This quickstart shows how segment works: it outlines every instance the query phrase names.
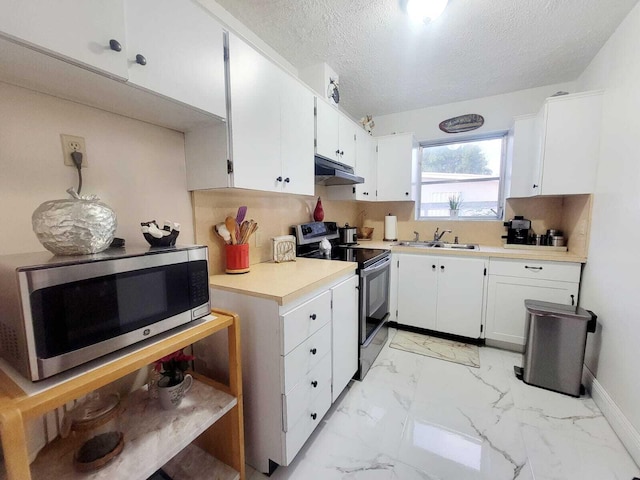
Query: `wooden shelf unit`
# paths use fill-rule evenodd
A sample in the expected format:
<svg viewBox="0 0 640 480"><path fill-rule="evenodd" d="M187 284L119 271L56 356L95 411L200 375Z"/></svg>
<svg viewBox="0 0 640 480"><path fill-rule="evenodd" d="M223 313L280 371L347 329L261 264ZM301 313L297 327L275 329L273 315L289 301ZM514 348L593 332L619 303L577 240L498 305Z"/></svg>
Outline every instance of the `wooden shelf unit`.
<svg viewBox="0 0 640 480"><path fill-rule="evenodd" d="M125 413L121 423L125 431L125 448L119 457L99 472L101 478L128 478L134 472L144 479L167 462L173 457L188 465L186 457L191 453L196 455L195 465L204 465L202 457L208 457L210 465L217 465L224 474L221 478L245 480L243 412L239 318L234 313L213 309L215 319L201 323L155 343L125 354L121 358L62 383L40 393L28 395L4 373L0 377L0 429L7 480L27 480L32 478L51 478L52 470L46 467L53 461L65 463L64 449L69 449L70 442L56 439L41 451L31 467L29 463L24 422L49 412L150 364L160 358L225 329L228 334L229 360L229 384L225 385L195 373L194 388L176 411L163 411L146 399L146 388L130 393L125 402L129 417ZM150 433L144 416L161 415L166 416L166 432L159 436L167 440L160 451L154 450L154 459L144 453L138 460L127 459L126 455L136 455L136 443ZM176 433L170 420L183 413L185 421L197 424L196 428ZM84 474L75 471L69 461L69 470L61 473L56 472L55 478L88 478L96 473ZM137 462L142 467L129 470L125 465ZM175 473L181 470L174 459L172 468ZM188 448L191 439L197 447ZM206 472L211 473L213 467L206 466ZM127 439L134 441L128 446Z"/></svg>

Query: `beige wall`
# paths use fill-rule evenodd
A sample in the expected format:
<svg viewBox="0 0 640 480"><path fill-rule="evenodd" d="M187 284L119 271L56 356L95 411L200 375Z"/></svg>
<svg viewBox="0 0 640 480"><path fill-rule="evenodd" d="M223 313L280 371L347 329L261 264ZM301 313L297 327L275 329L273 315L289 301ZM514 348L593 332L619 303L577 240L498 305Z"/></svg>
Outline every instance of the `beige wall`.
<svg viewBox="0 0 640 480"><path fill-rule="evenodd" d="M193 192L193 200L195 219L195 234L197 243L208 245L210 250L210 273L223 273L225 268L223 240L212 230L215 224L223 222L227 215L235 217L239 206L244 205L248 206L247 219L254 219L259 225L258 230L250 241L250 263L253 264L272 260L272 237L290 234L290 226L297 224L312 221L312 213L315 208L317 196L321 196L326 221L335 221L342 225L346 223L354 224L356 220L357 206L355 202L345 202L329 201L326 197L324 187L316 186L316 197L240 190L214 190ZM257 238L260 246L255 246Z"/></svg>
<svg viewBox="0 0 640 480"><path fill-rule="evenodd" d="M32 232L30 215L44 201L68 197L65 189L77 186L76 169L63 165L60 133L85 137L89 167L83 170L83 194L96 194L116 211L118 219L117 236L125 239L128 244L139 243L146 244L140 232L140 222L154 219L175 221L182 225L179 242L190 243L194 241L191 204L186 185L183 133L170 130L0 82L0 222L3 232L0 244L0 254L18 253L44 250Z"/></svg>

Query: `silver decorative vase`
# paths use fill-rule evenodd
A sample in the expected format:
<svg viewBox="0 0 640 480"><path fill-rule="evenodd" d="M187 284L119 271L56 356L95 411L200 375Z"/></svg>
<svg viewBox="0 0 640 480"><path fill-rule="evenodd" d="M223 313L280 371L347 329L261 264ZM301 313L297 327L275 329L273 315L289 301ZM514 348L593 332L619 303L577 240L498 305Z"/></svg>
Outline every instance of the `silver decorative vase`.
<svg viewBox="0 0 640 480"><path fill-rule="evenodd" d="M77 255L98 253L108 248L113 239L117 224L116 214L110 207L103 203L95 196L78 196L73 189L66 190L74 198L48 201L41 204L34 212L32 216L32 224L34 232L41 243L46 249L57 255Z"/></svg>

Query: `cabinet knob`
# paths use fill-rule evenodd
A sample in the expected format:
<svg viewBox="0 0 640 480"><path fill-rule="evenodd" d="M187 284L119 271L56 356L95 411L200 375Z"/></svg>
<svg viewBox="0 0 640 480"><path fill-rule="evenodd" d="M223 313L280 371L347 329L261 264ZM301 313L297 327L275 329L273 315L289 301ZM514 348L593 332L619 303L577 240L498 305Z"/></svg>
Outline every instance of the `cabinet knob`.
<svg viewBox="0 0 640 480"><path fill-rule="evenodd" d="M575 304L575 297L572 293L572 295L570 295L571 301L571 305L574 306Z"/></svg>
<svg viewBox="0 0 640 480"><path fill-rule="evenodd" d="M282 180L283 180L281 176L280 176L276 178L277 183L278 182L282 182Z"/></svg>
<svg viewBox="0 0 640 480"><path fill-rule="evenodd" d="M136 63L142 66L144 66L147 64L147 60L146 59L143 55L139 54L137 54L135 58Z"/></svg>
<svg viewBox="0 0 640 480"><path fill-rule="evenodd" d="M312 388L317 388L318 382L316 381L312 381L311 384L314 387Z"/></svg>
<svg viewBox="0 0 640 480"><path fill-rule="evenodd" d="M310 415L313 420L316 420L317 416L317 413L313 413Z"/></svg>
<svg viewBox="0 0 640 480"><path fill-rule="evenodd" d="M340 151L340 156L343 156L344 155L344 151Z"/></svg>
<svg viewBox="0 0 640 480"><path fill-rule="evenodd" d="M533 187L534 189L539 187L539 185L535 184L533 184Z"/></svg>
<svg viewBox="0 0 640 480"><path fill-rule="evenodd" d="M310 317L312 320L316 320L317 316L315 313L313 314L311 314Z"/></svg>
<svg viewBox="0 0 640 480"><path fill-rule="evenodd" d="M409 196L409 192L405 192L405 196Z"/></svg>
<svg viewBox="0 0 640 480"><path fill-rule="evenodd" d="M336 155L340 155L340 150L337 150L335 151Z"/></svg>
<svg viewBox="0 0 640 480"><path fill-rule="evenodd" d="M111 50L118 52L122 51L122 46L118 41L114 39L110 39L109 42L109 46Z"/></svg>
<svg viewBox="0 0 640 480"><path fill-rule="evenodd" d="M445 270L445 266L440 266L441 271L444 271Z"/></svg>
<svg viewBox="0 0 640 480"><path fill-rule="evenodd" d="M290 178L288 177L287 176L284 180L285 183L290 183Z"/></svg>
<svg viewBox="0 0 640 480"><path fill-rule="evenodd" d="M316 355L317 351L317 349L316 348L312 348L311 350L310 348L310 352L312 355Z"/></svg>
<svg viewBox="0 0 640 480"><path fill-rule="evenodd" d="M432 266L433 271L434 270L436 269L436 265L434 263Z"/></svg>

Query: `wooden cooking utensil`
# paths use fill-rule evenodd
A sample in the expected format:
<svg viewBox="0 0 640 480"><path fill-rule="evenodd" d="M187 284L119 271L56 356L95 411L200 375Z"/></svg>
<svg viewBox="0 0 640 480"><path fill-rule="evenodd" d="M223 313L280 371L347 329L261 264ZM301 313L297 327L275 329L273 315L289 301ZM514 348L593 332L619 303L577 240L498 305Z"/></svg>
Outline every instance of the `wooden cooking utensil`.
<svg viewBox="0 0 640 480"><path fill-rule="evenodd" d="M234 218L230 216L228 216L225 220L225 225L227 229L228 229L231 236L231 244L235 245L237 242L236 232L237 226L236 222Z"/></svg>

